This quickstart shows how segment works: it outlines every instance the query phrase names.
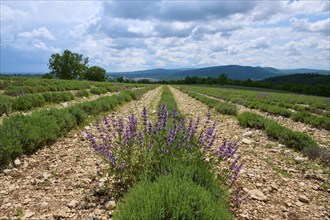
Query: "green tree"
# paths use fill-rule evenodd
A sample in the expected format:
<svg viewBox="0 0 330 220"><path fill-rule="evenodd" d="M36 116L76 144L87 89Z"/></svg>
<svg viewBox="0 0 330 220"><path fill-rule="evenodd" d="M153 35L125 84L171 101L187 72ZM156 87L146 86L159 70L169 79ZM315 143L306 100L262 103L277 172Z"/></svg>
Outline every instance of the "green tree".
<svg viewBox="0 0 330 220"><path fill-rule="evenodd" d="M120 83L124 82L124 80L123 76L119 76L117 79L117 82L121 82Z"/></svg>
<svg viewBox="0 0 330 220"><path fill-rule="evenodd" d="M51 73L46 73L42 75L41 78L46 79L53 79L54 77L55 76Z"/></svg>
<svg viewBox="0 0 330 220"><path fill-rule="evenodd" d="M218 83L221 85L223 85L227 83L228 82L228 78L227 74L222 73L222 75L221 73L218 77Z"/></svg>
<svg viewBox="0 0 330 220"><path fill-rule="evenodd" d="M106 81L106 74L105 76L106 70L100 67L96 66L92 66L87 69L84 75L84 79L94 81Z"/></svg>
<svg viewBox="0 0 330 220"><path fill-rule="evenodd" d="M58 54L59 53L52 54L48 64L50 71L50 73L54 74L55 76L61 79L75 79L80 78L82 74L86 71L88 67L87 66L89 59L88 57L84 58L82 54L74 53L68 50L65 50L62 55Z"/></svg>

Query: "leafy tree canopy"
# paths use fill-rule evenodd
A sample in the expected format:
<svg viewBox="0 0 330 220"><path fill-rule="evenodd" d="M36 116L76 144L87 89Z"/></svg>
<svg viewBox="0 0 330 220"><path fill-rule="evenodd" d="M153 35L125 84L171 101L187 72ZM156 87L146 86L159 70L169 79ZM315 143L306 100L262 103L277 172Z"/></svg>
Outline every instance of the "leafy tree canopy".
<svg viewBox="0 0 330 220"><path fill-rule="evenodd" d="M80 78L82 74L86 71L88 67L87 66L89 59L88 57L84 58L82 54L74 53L68 50L65 50L62 55L58 54L59 53L52 54L48 64L50 71L50 73L54 74L55 76L61 79L75 79Z"/></svg>
<svg viewBox="0 0 330 220"><path fill-rule="evenodd" d="M124 82L124 80L123 76L119 76L117 79L117 82L121 82L120 83Z"/></svg>
<svg viewBox="0 0 330 220"><path fill-rule="evenodd" d="M92 66L87 69L84 75L84 79L94 81L106 81L106 74L105 76L106 70L100 67L96 66Z"/></svg>

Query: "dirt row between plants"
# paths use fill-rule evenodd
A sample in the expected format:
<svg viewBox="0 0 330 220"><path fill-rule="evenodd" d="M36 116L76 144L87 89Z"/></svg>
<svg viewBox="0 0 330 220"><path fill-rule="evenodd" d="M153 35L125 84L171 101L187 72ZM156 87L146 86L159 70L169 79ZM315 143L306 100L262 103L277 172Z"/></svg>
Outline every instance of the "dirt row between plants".
<svg viewBox="0 0 330 220"><path fill-rule="evenodd" d="M237 184L243 188L250 196L247 202L243 204L238 208L234 209L236 219L292 219L303 220L330 219L329 190L322 190L326 183L329 184L329 168L325 168L320 166L314 162L303 159L301 154L285 147L277 142L269 139L261 130L248 129L240 127L235 117L222 115L212 111L212 119L217 122L217 133L218 141L214 146L219 146L224 140L233 141L239 140L239 153L243 159L244 165ZM206 105L171 87L180 111L194 118L198 116L205 120L206 114L209 110Z"/></svg>
<svg viewBox="0 0 330 220"><path fill-rule="evenodd" d="M238 109L239 113L246 112L253 112L261 115L269 119L271 119L288 128L289 128L294 131L297 131L305 133L311 136L321 147L330 149L330 131L328 131L324 129L318 129L311 126L311 125L300 122L296 122L289 118L287 118L280 116L275 116L267 112L264 112L260 110L256 109L251 109L242 105L240 105L236 103L229 102L230 103L236 105ZM198 93L199 94L212 99L218 100L222 102L226 102L228 103L226 100L209 96L204 94Z"/></svg>
<svg viewBox="0 0 330 220"><path fill-rule="evenodd" d="M19 217L38 220L45 219L110 219L109 214L115 205L111 195L104 189L107 184L111 183L111 179L105 174L106 163L99 163L103 160L92 152L88 142L84 137L83 130L95 131L94 122L82 129L76 130L47 148L42 149L30 156L24 156L15 161L16 166L5 170L0 174L0 219L19 219ZM144 106L149 107L150 113L155 110L160 99L161 87L147 92L139 101L132 101L118 108L115 112L118 116L125 117L132 113L140 115Z"/></svg>
<svg viewBox="0 0 330 220"><path fill-rule="evenodd" d="M66 108L79 103L83 103L89 101L93 101L101 97L107 96L111 96L120 93L118 92L114 92L112 93L108 92L103 94L97 95L92 95L88 97L75 97L75 99L70 101L58 103L49 103L41 107L36 108L28 111L17 111L10 113L12 114L0 116L0 124L2 123L5 118L10 117L14 115L19 114L28 115L33 113L34 112L44 109L56 108L57 109ZM132 90L136 89L137 88L133 88Z"/></svg>

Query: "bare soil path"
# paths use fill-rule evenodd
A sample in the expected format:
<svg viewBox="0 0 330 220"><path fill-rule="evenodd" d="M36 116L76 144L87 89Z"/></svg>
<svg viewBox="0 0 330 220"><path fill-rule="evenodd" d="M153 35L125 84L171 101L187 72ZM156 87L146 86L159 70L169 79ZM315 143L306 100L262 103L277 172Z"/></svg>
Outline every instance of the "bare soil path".
<svg viewBox="0 0 330 220"><path fill-rule="evenodd" d="M212 119L217 122L217 136L219 140L215 146L219 146L223 140L234 141L239 140L239 151L244 163L244 167L237 183L251 196L247 203L243 204L235 210L235 215L236 219L261 219L259 220L276 219L309 220L330 219L330 206L329 202L330 194L330 190L323 190L325 184L329 184L329 168L322 167L312 161L300 161L295 158L303 156L301 154L285 147L277 142L268 138L261 130L247 129L240 127L235 117L222 115L212 111ZM188 116L196 118L199 116L203 119L209 110L206 105L171 87L180 111Z"/></svg>
<svg viewBox="0 0 330 220"><path fill-rule="evenodd" d="M49 147L42 149L30 156L25 156L16 161L16 167L4 170L0 175L0 219L30 219L40 220L45 219L110 219L109 212L115 205L110 195L102 191L102 187L104 187L110 178L103 172L106 168L106 164L103 164L101 158L93 153L90 148L88 141L83 138L82 128L69 134ZM148 92L139 100L128 103L118 108L115 112L115 114L126 118L129 114L135 113L140 115L144 106L148 107L151 113L157 106L161 92L161 87ZM84 128L90 131L96 130L93 122Z"/></svg>

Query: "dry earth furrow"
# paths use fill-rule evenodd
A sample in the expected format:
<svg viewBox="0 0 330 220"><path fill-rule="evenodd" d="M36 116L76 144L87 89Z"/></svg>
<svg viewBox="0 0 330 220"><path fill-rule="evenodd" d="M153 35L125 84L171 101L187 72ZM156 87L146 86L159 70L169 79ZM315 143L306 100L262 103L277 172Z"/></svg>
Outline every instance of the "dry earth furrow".
<svg viewBox="0 0 330 220"><path fill-rule="evenodd" d="M217 122L217 136L220 139L216 145L217 146L224 140L234 141L238 139L240 147L239 152L242 157L244 163L244 167L237 183L246 191L250 193L263 193L264 197L256 195L257 199L249 199L247 203L241 205L235 212L236 219L296 219L303 220L330 219L329 204L329 192L321 190L322 186L325 182L330 183L327 174L330 171L321 167L312 161L296 162L295 158L302 155L286 148L282 145L275 141L269 139L261 130L246 129L239 126L235 117L218 114L214 110L212 119ZM206 105L171 87L173 93L177 102L179 110L185 114L195 117L200 116L205 118L205 114L209 111Z"/></svg>
<svg viewBox="0 0 330 220"><path fill-rule="evenodd" d="M255 109L251 109L242 105L235 103L229 102L232 104L236 105L240 113L245 112L253 112L261 115L267 118L274 120L280 124L295 131L297 131L305 133L311 136L314 140L318 142L321 147L326 148L330 151L330 131L328 131L324 129L318 129L311 126L311 125L300 122L296 122L289 118L287 118L280 116L275 116L269 113L259 110ZM222 102L228 102L228 101L203 94L199 93L199 94L204 96L210 98L221 101Z"/></svg>
<svg viewBox="0 0 330 220"><path fill-rule="evenodd" d="M75 131L48 147L40 150L33 155L20 157L16 167L5 170L0 175L0 219L19 219L18 214L27 219L105 219L109 219L109 211L114 204L108 201L111 199L111 195L98 191L99 196L94 196L90 193L96 189L101 189L111 179L102 172L106 169L106 164L100 162L102 161L100 157L91 152L88 141L83 138L82 129ZM160 87L146 93L140 100L128 103L118 108L114 113L126 118L130 113L141 113L143 107L148 106L151 112L157 105L156 101L160 99ZM92 131L95 130L94 123L84 128Z"/></svg>

